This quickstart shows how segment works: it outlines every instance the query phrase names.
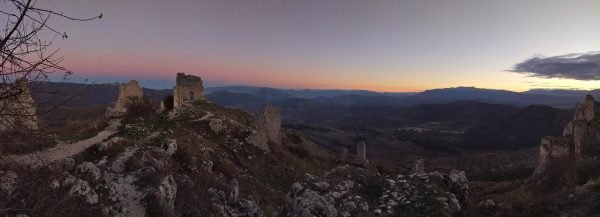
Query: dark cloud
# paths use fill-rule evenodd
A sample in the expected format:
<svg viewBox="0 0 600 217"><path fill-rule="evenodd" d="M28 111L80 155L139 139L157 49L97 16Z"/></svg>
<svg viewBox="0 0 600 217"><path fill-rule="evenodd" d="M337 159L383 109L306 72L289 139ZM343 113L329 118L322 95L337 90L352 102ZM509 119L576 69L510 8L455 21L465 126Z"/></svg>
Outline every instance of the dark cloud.
<svg viewBox="0 0 600 217"><path fill-rule="evenodd" d="M575 54L549 57L535 57L524 61L515 65L511 71L530 75L534 77L549 78L560 78L582 80L600 80L600 53Z"/></svg>

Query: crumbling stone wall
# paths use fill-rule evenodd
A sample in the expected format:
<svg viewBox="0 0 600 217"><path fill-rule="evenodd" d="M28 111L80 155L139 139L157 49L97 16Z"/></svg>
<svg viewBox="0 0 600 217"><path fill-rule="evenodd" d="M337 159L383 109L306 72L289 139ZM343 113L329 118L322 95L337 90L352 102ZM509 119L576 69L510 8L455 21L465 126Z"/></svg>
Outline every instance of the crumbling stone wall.
<svg viewBox="0 0 600 217"><path fill-rule="evenodd" d="M132 80L125 84L119 84L119 90L118 97L114 107L107 108L106 115L108 117L119 117L124 115L127 111L127 104L134 98L143 98L143 90L136 80Z"/></svg>
<svg viewBox="0 0 600 217"><path fill-rule="evenodd" d="M535 170L534 173L535 176L542 174L546 171L547 167L552 160L561 159L567 159L573 155L573 144L565 137L545 137L541 139L541 144L539 150L539 154L538 165Z"/></svg>
<svg viewBox="0 0 600 217"><path fill-rule="evenodd" d="M540 158L536 169L533 175L540 175L545 171L548 164L554 160L565 160L577 162L586 157L599 154L592 150L600 150L600 121L598 112L595 108L595 101L591 95L587 95L584 103L578 103L572 120L564 128L562 137L546 137L542 139L540 147Z"/></svg>
<svg viewBox="0 0 600 217"><path fill-rule="evenodd" d="M22 78L17 80L15 85L20 93L12 97L0 101L0 131L19 129L23 129L34 130L38 129L38 124L35 103L31 95L29 87L29 82L27 78Z"/></svg>
<svg viewBox="0 0 600 217"><path fill-rule="evenodd" d="M182 107L192 102L197 101L203 101L207 100L206 96L204 95L204 91L203 82L201 78L197 76L191 75L187 75L183 73L177 73L176 84L174 88L174 108L177 109Z"/></svg>
<svg viewBox="0 0 600 217"><path fill-rule="evenodd" d="M281 133L281 123L282 121L280 112L274 107L270 104L267 104L261 113L259 113L256 122L256 129L247 139L248 142L266 151L269 151L268 144L270 142L276 144L282 144Z"/></svg>
<svg viewBox="0 0 600 217"><path fill-rule="evenodd" d="M358 166L364 166L364 167L368 166L369 162L366 155L367 150L366 149L366 144L363 140L356 145L356 154L348 154L348 150L345 148L342 149L342 153L341 153L339 161L342 162L352 164Z"/></svg>

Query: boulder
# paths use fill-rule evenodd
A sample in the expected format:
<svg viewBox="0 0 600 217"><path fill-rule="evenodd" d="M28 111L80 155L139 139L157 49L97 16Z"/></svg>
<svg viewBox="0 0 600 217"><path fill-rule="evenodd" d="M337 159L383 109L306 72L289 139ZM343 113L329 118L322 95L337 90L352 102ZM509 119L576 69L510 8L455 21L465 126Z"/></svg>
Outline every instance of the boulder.
<svg viewBox="0 0 600 217"><path fill-rule="evenodd" d="M163 178L157 192L158 196L161 200L165 207L163 208L166 208L170 210L173 210L177 192L177 185L173 176L170 175Z"/></svg>
<svg viewBox="0 0 600 217"><path fill-rule="evenodd" d="M10 198L13 192L16 188L17 179L18 177L17 173L12 171L8 171L4 172L5 171L0 171L0 193L4 193L6 195Z"/></svg>
<svg viewBox="0 0 600 217"><path fill-rule="evenodd" d="M100 179L101 175L100 169L90 162L83 162L83 163L78 166L77 165L76 171L77 175L78 175L84 178L96 181L96 180Z"/></svg>
<svg viewBox="0 0 600 217"><path fill-rule="evenodd" d="M300 183L294 183L291 187L286 197L286 201L288 210L288 216L293 217L309 217L316 216L329 217L333 217L337 216L337 211L334 205L334 199L330 197L323 196L316 192L307 188Z"/></svg>
<svg viewBox="0 0 600 217"><path fill-rule="evenodd" d="M165 139L161 147L165 154L169 156L171 156L176 153L177 149L177 143L175 139Z"/></svg>
<svg viewBox="0 0 600 217"><path fill-rule="evenodd" d="M96 204L98 201L98 195L94 190L94 189L90 187L89 183L86 181L81 180L77 180L74 184L69 191L69 195L72 197L81 197L85 199L86 203L90 204L91 205Z"/></svg>
<svg viewBox="0 0 600 217"><path fill-rule="evenodd" d="M222 120L218 119L210 119L209 122L209 126L212 131L216 133L219 133L223 131L225 127L225 126Z"/></svg>
<svg viewBox="0 0 600 217"><path fill-rule="evenodd" d="M239 190L239 186L237 180L234 178L229 181L227 189L227 202L231 205L236 204L238 201Z"/></svg>

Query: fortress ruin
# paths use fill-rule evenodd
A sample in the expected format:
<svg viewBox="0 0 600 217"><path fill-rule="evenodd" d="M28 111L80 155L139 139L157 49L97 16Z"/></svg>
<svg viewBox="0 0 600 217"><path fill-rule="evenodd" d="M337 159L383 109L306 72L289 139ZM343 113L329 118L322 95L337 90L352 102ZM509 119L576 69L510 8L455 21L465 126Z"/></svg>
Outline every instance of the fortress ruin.
<svg viewBox="0 0 600 217"><path fill-rule="evenodd" d="M7 94L14 95L0 101L0 131L12 130L17 129L38 130L38 124L35 104L30 92L29 85L29 80L26 78L20 78L14 84L16 85L9 91L14 91L14 94L10 93Z"/></svg>
<svg viewBox="0 0 600 217"><path fill-rule="evenodd" d="M131 102L132 99L137 98L143 98L143 90L136 80L132 80L125 84L119 84L119 90L118 97L114 107L109 107L106 112L106 116L110 118L123 116L127 111L127 104Z"/></svg>
<svg viewBox="0 0 600 217"><path fill-rule="evenodd" d="M269 142L275 144L282 144L281 129L281 123L282 121L280 112L268 102L261 113L259 113L256 122L256 131L252 134L246 139L249 143L265 151L270 151L268 144Z"/></svg>
<svg viewBox="0 0 600 217"><path fill-rule="evenodd" d="M187 75L183 73L177 73L176 84L173 91L174 103L173 105L175 109L177 109L196 101L206 101L207 99L204 93L204 89L202 80L200 77L192 75Z"/></svg>
<svg viewBox="0 0 600 217"><path fill-rule="evenodd" d="M600 141L600 120L599 111L595 109L596 103L591 95L587 95L584 103L577 104L573 118L566 126L563 131L563 135L559 137L544 137L541 142L539 154L539 162L533 176L538 176L543 174L547 170L549 165L553 162L557 162L561 163L568 162L576 162L591 157L595 157L598 153Z"/></svg>

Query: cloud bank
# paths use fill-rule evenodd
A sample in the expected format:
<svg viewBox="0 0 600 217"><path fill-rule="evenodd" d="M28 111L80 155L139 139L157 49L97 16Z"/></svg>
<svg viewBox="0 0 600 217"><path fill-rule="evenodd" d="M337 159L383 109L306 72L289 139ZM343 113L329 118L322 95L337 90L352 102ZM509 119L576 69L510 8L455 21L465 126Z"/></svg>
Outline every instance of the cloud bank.
<svg viewBox="0 0 600 217"><path fill-rule="evenodd" d="M575 54L571 54L559 56L547 57L535 57L524 61L515 65L510 71L520 73L527 74L534 77L549 78L558 78L582 80L600 80L600 53L596 52L595 53Z"/></svg>

